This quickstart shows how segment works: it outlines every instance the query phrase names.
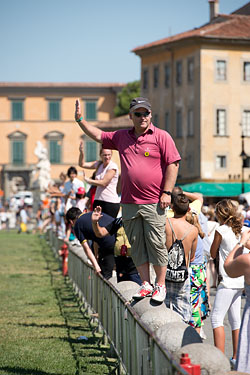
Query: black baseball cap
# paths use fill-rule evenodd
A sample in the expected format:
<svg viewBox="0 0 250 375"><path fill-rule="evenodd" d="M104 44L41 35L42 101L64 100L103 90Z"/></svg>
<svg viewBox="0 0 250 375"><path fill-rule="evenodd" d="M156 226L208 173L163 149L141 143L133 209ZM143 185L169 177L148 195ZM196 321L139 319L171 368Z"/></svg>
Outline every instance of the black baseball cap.
<svg viewBox="0 0 250 375"><path fill-rule="evenodd" d="M132 100L130 104L130 112L131 112L139 108L144 108L148 110L149 111L151 111L151 105L148 100L147 98L142 97L138 97L133 99Z"/></svg>

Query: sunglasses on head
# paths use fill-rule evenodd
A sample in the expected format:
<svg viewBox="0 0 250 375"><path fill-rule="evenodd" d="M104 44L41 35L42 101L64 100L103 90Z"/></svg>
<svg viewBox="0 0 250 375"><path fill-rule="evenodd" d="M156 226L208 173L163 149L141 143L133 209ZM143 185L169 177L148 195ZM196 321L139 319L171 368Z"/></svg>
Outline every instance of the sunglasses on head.
<svg viewBox="0 0 250 375"><path fill-rule="evenodd" d="M150 114L151 113L147 111L145 112L134 112L134 115L139 118L142 117L148 117Z"/></svg>

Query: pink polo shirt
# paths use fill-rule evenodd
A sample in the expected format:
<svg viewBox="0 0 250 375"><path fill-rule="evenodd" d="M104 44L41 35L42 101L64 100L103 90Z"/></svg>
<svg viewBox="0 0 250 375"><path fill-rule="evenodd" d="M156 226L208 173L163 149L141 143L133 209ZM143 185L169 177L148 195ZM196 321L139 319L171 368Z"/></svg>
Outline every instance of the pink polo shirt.
<svg viewBox="0 0 250 375"><path fill-rule="evenodd" d="M121 203L150 204L158 202L163 189L165 172L167 166L181 159L173 140L169 134L165 131L156 127L151 124L148 130L137 138L135 135L134 128L112 132L102 132L102 143L104 149L114 149L119 151L121 164Z"/></svg>

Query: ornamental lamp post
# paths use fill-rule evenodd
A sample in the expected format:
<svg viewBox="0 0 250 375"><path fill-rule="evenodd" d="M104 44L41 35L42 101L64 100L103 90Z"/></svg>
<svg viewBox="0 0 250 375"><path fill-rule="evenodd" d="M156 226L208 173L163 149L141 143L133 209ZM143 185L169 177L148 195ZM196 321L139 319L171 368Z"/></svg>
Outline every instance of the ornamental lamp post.
<svg viewBox="0 0 250 375"><path fill-rule="evenodd" d="M248 155L245 153L244 146L244 140L245 136L242 128L241 141L241 152L240 156L242 160L242 171L241 178L242 176L241 183L241 193L243 194L245 192L244 181L244 171L246 160L248 159Z"/></svg>

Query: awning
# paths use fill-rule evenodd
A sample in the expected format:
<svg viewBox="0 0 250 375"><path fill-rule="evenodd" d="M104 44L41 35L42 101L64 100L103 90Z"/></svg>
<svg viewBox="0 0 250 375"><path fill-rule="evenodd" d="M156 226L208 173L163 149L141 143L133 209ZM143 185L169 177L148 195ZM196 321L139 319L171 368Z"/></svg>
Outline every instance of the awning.
<svg viewBox="0 0 250 375"><path fill-rule="evenodd" d="M215 183L209 182L196 182L190 184L180 185L180 186L184 191L191 192L198 192L208 197L235 197L240 195L242 191L242 185L239 181L239 183L219 183L213 182ZM245 192L250 192L250 183L244 183L244 188Z"/></svg>

